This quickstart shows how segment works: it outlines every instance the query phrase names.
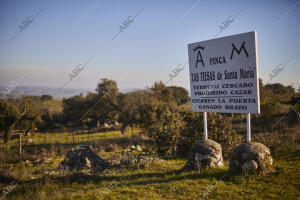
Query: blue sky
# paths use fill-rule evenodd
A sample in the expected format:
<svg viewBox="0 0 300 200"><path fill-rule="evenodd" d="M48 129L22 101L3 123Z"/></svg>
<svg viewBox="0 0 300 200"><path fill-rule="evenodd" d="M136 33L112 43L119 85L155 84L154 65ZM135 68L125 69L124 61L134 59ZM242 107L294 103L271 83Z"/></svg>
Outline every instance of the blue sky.
<svg viewBox="0 0 300 200"><path fill-rule="evenodd" d="M218 37L220 37L257 30L259 77L266 82L280 82L286 85L292 84L297 88L300 84L299 76L300 72L299 64L300 40L300 3L295 0L256 0L242 1L228 0L224 1L218 0L155 0L151 1L139 0L42 0L0 0L0 85L5 86L19 79L25 74L27 75L17 84L21 86L43 86L60 88L69 79L69 75L78 64L83 64L92 57L93 58L79 75L67 84L66 88L76 88L93 90L102 77L117 80L120 88L144 88L160 80L167 82L171 72L177 65L186 63L188 57L187 44L200 41L212 39L219 31L223 21L241 11L235 19ZM167 85L177 85L189 89L188 65ZM30 16L36 15L42 8L41 12L31 24L12 41L15 34L19 32L19 26ZM130 16L134 16L141 11L134 21L112 41L111 40L120 30L119 26ZM275 79L268 81L270 73L280 64L285 64L289 59L290 61Z"/></svg>

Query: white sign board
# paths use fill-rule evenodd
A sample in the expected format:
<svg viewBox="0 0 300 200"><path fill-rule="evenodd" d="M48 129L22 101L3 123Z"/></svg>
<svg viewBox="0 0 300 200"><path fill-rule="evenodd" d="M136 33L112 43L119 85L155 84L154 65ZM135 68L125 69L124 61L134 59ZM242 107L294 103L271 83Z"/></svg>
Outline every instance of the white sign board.
<svg viewBox="0 0 300 200"><path fill-rule="evenodd" d="M188 44L188 46L190 81L191 93L192 111L197 112L210 112L233 113L260 113L259 91L257 57L256 31L253 32L245 33L221 38Z"/></svg>

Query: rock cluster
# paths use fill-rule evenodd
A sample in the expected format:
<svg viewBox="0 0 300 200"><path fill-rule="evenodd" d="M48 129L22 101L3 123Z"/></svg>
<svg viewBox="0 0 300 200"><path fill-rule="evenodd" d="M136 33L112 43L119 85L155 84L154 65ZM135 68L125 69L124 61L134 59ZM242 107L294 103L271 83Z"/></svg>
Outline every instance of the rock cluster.
<svg viewBox="0 0 300 200"><path fill-rule="evenodd" d="M274 171L274 168L272 166L273 160L270 153L270 149L268 148L264 145L260 143L255 142L251 142L249 143L243 143L237 146L234 150L232 154L232 157L230 161L230 166L229 171L233 173L238 173L245 172L249 173L254 172L269 173Z"/></svg>
<svg viewBox="0 0 300 200"><path fill-rule="evenodd" d="M136 145L135 147L135 145L131 145L129 149L126 151L135 151L142 152L142 147L141 149L140 145Z"/></svg>
<svg viewBox="0 0 300 200"><path fill-rule="evenodd" d="M72 171L76 170L77 171L85 169L94 172L103 172L107 167L108 169L109 165L106 161L102 159L93 151L92 151L88 145L79 145L67 152L65 159L59 165L59 169L68 170L68 171Z"/></svg>
<svg viewBox="0 0 300 200"><path fill-rule="evenodd" d="M223 161L221 145L211 140L207 139L208 140L201 140L197 141L193 144L191 149L189 153L189 159L185 167L184 166L184 170L200 170L204 169L208 167L222 167L223 165Z"/></svg>
<svg viewBox="0 0 300 200"><path fill-rule="evenodd" d="M65 159L60 163L58 168L59 170L74 171L86 170L92 172L102 172L108 168L129 168L129 167L145 165L151 163L164 161L158 158L150 156L146 156L139 145L132 145L129 149L124 152L118 152L113 155L111 159L105 160L101 159L96 153L92 151L88 145L79 145L67 152Z"/></svg>
<svg viewBox="0 0 300 200"><path fill-rule="evenodd" d="M109 161L111 163L112 167L119 168L127 168L136 166L140 166L145 165L156 162L160 162L163 161L163 160L156 157L138 154L136 154L132 152L126 151L128 152L121 152L115 153Z"/></svg>

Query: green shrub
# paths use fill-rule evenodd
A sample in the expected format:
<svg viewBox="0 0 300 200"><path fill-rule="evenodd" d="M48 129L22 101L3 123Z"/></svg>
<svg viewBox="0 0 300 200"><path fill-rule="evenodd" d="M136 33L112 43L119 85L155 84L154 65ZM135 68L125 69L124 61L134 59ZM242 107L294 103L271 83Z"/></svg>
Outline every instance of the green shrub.
<svg viewBox="0 0 300 200"><path fill-rule="evenodd" d="M277 115L281 113L285 113L288 109L289 106L288 105L280 104L282 103L271 101L273 102L268 102L262 105L261 106L261 117L263 117L265 119L272 119Z"/></svg>
<svg viewBox="0 0 300 200"><path fill-rule="evenodd" d="M178 153L185 155L187 155L193 143L198 140L203 139L203 115L199 113L187 111L185 112L181 112L184 122L184 128L181 132L180 135L180 139L178 143Z"/></svg>
<svg viewBox="0 0 300 200"><path fill-rule="evenodd" d="M155 147L158 153L174 153L176 150L177 144L179 140L180 133L184 125L182 118L178 111L172 106L168 104L159 104L155 109L149 110L150 112L149 116L151 116L149 119L149 125L147 129L148 134L153 141L154 141Z"/></svg>
<svg viewBox="0 0 300 200"><path fill-rule="evenodd" d="M241 136L237 135L236 131L232 130L232 125L229 117L220 114L212 113L208 113L207 121L208 131L208 138L221 144L223 151L227 153L233 149L237 144L241 142ZM203 134L204 130L203 123L203 114L190 112L182 113L185 124L184 130L181 133L179 138L178 149L181 154L187 155L188 152L193 143L198 140L203 139Z"/></svg>
<svg viewBox="0 0 300 200"><path fill-rule="evenodd" d="M200 113L196 113L189 111L179 112L176 107L171 104L154 102L145 104L140 108L142 124L148 135L154 143L154 146L157 152L162 154L169 153L173 154L176 153L184 155L187 155L193 143L198 140L203 139L203 115ZM208 113L208 138L221 144L224 152L228 152L240 142L240 138L232 128L231 122L227 116L213 113Z"/></svg>
<svg viewBox="0 0 300 200"><path fill-rule="evenodd" d="M225 153L231 152L231 151L237 144L241 143L241 136L237 134L235 130L232 129L232 124L229 117L225 116L225 115L213 113L209 113L208 116L208 138L217 142L221 144L223 152L227 152Z"/></svg>
<svg viewBox="0 0 300 200"><path fill-rule="evenodd" d="M272 116L276 114L275 104L274 102L268 102L262 105L261 106L261 116L264 118L268 119L272 118Z"/></svg>
<svg viewBox="0 0 300 200"><path fill-rule="evenodd" d="M293 106L294 110L299 113L300 113L300 104L297 104Z"/></svg>

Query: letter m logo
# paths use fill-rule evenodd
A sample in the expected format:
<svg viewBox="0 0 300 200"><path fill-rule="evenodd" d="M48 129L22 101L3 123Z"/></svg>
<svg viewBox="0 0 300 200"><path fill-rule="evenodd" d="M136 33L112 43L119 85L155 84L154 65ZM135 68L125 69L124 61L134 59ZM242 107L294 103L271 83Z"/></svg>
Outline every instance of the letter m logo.
<svg viewBox="0 0 300 200"><path fill-rule="evenodd" d="M248 58L249 56L245 47L245 41L244 41L241 46L239 50L238 50L234 44L232 42L232 48L233 46L230 59L232 60L234 52L235 50L240 56L240 54L243 49L245 53Z"/></svg>

